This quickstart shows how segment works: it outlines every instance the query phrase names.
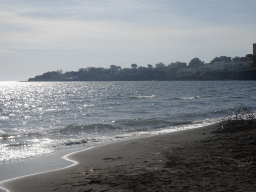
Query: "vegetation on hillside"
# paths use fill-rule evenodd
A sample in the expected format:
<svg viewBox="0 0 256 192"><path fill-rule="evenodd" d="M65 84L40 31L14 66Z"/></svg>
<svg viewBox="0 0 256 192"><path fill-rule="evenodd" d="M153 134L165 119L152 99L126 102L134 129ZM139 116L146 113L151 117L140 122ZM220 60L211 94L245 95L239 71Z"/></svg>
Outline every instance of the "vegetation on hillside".
<svg viewBox="0 0 256 192"><path fill-rule="evenodd" d="M53 71L42 74L29 79L28 81L161 81L184 80L256 80L256 63L246 70L226 71L213 71L207 70L193 74L186 75L181 77L177 75L177 71L181 68L196 68L205 64L199 58L195 58L190 61L188 67L186 63L182 62L171 63L170 65L166 66L165 64L161 63L156 64L154 68L153 65L149 64L145 67L139 66L135 63L131 64L131 68L121 68L120 66L112 65L108 68L96 67L81 68L77 71L64 72L61 70ZM209 65L216 61L219 61L220 58L216 57ZM229 60L232 58L228 58Z"/></svg>

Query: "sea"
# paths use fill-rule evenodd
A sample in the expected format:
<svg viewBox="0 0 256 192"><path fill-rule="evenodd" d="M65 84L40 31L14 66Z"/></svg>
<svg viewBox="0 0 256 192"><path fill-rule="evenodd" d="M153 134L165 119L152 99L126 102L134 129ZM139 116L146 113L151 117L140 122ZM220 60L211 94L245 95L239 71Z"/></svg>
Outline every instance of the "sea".
<svg viewBox="0 0 256 192"><path fill-rule="evenodd" d="M61 158L66 154L98 146L130 139L146 137L188 129L194 129L219 122L225 117L229 116L234 108L240 106L248 107L255 112L256 94L256 81L138 81L110 81L106 82L0 82L0 181L31 174L60 169L73 163Z"/></svg>

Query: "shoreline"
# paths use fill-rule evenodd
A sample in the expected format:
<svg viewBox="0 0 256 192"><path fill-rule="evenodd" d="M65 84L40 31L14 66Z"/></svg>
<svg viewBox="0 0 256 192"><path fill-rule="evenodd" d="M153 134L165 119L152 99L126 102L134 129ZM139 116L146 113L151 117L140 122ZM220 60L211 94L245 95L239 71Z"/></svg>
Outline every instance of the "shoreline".
<svg viewBox="0 0 256 192"><path fill-rule="evenodd" d="M255 124L249 125L241 125L233 122L227 129L221 129L220 123L195 129L185 130L144 138L129 140L96 147L80 152L76 152L66 155L65 157L79 163L63 169L15 179L1 183L2 186L12 192L33 191L78 191L143 191L256 191L256 181L254 181L256 174L256 133Z"/></svg>
<svg viewBox="0 0 256 192"><path fill-rule="evenodd" d="M176 129L170 129L162 131L157 131L157 133L152 134L145 134L144 136L132 138L129 138L125 140L119 140L112 142L107 143L103 143L99 145L91 146L83 146L85 147L76 146L68 149L64 149L52 154L46 154L41 156L28 158L15 161L11 162L3 163L2 167L2 172L4 175L0 176L0 192L1 192L1 183L12 180L25 177L43 173L64 169L74 165L69 162L73 162L64 158L70 155L88 150L94 148L117 143L134 140L148 138L158 136L165 134L171 134L177 132L190 130L199 129L206 126L210 126L218 123L220 121L216 121L211 123L202 124L199 126L195 126Z"/></svg>
<svg viewBox="0 0 256 192"><path fill-rule="evenodd" d="M105 149L115 148L117 144L121 145L122 146L135 142L145 143L146 141L150 143L151 141L156 140L166 139L170 136L174 138L175 140L175 135L183 137L183 139L187 137L188 140L187 134L190 135L197 135L196 138L193 137L193 141L209 136L210 132L216 127L216 123L215 125L211 125L204 127L197 128L193 129L185 130L158 135L153 136L144 138L139 138L130 140L122 141L114 143L101 146L94 147L86 149L80 151L76 151L68 154L63 157L62 158L67 160L73 162L73 164L63 168L55 170L27 175L19 177L6 180L1 182L0 185L3 186L2 189L9 191L8 189L10 189L10 191L15 191L15 186L17 186L19 190L18 191L22 190L19 187L21 183L27 183L22 180L28 180L33 179L37 180L40 176L49 174L54 176L56 172L68 172L68 170L77 170L81 168L83 166L89 165L93 162L93 158L89 160L89 164L86 164L88 162L83 162L84 157L89 153L91 156L93 153L97 153L97 151L104 151ZM105 162L112 159L111 157L105 157L104 159L103 157L103 162ZM112 149L110 154L114 154L117 152L113 149ZM97 166L94 162L93 164L96 168L98 165ZM172 147L178 145L174 143ZM199 132L203 132L202 134L198 134ZM102 159L98 163L101 162L102 164ZM8 187L11 185L13 187ZM24 189L25 191L25 187L24 185ZM109 162L106 163L109 164ZM43 191L45 190L44 188Z"/></svg>

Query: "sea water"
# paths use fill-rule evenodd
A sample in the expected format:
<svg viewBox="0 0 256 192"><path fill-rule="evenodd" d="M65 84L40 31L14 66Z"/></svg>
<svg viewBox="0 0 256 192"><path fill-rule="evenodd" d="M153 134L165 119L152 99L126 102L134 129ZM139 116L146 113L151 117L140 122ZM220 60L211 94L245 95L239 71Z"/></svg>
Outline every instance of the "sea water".
<svg viewBox="0 0 256 192"><path fill-rule="evenodd" d="M166 82L154 81L146 82L0 82L0 181L26 173L40 172L67 166L68 162L60 160L60 156L73 151L129 139L144 137L181 130L196 128L216 123L229 114L234 107L242 105L248 107L255 111L256 93L256 81L170 81ZM48 165L47 158L51 161L52 167L42 166L43 162ZM22 167L22 171L17 171ZM34 163L25 163L30 161ZM30 167L34 164L34 168Z"/></svg>

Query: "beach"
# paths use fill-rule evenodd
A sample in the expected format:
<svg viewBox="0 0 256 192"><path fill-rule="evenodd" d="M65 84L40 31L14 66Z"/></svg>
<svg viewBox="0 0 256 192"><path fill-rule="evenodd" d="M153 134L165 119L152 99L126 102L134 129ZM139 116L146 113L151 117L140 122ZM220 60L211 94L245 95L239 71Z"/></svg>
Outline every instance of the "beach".
<svg viewBox="0 0 256 192"><path fill-rule="evenodd" d="M79 163L66 169L21 178L2 183L3 187L11 191L39 191L131 191L256 191L256 185L255 179L256 173L256 147L255 143L256 135L255 125L229 130L223 131L218 123L210 126L189 130L182 131L145 138L125 141L93 148L88 150L70 155L67 157Z"/></svg>

